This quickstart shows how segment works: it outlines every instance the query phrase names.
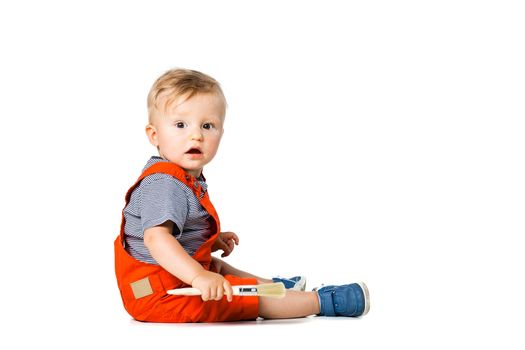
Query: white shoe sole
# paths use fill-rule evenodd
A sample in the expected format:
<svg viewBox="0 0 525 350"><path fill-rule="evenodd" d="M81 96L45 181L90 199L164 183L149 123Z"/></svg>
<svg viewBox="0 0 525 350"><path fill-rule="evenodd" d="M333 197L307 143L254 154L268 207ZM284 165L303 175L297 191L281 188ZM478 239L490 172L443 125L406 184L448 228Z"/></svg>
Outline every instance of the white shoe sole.
<svg viewBox="0 0 525 350"><path fill-rule="evenodd" d="M363 312L361 316L363 316L367 314L369 312L370 308L370 300L369 291L365 283L363 282L357 282L357 283L361 288L363 291L365 302L365 307Z"/></svg>

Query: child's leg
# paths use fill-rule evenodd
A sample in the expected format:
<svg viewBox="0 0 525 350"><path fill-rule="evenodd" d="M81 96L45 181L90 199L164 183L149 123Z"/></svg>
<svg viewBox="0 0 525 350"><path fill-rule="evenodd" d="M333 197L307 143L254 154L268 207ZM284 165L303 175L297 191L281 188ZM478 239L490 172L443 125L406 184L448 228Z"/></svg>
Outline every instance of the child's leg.
<svg viewBox="0 0 525 350"><path fill-rule="evenodd" d="M212 256L212 260L218 273L222 275L232 275L243 278L254 278L258 280L258 284L267 283L271 283L272 280L253 275L244 271L239 270L220 259L213 257Z"/></svg>
<svg viewBox="0 0 525 350"><path fill-rule="evenodd" d="M282 281L285 285L286 290L287 289L301 290L304 291L305 289L306 280L303 276L298 276L291 279L278 278L274 280L268 279L253 275L245 271L239 270L223 261L218 258L212 257L213 262L218 273L222 275L233 275L244 278L253 278L257 279L257 284L269 283Z"/></svg>
<svg viewBox="0 0 525 350"><path fill-rule="evenodd" d="M294 318L303 317L320 313L320 307L317 292L304 292L291 290L287 290L284 298L259 298L259 316L263 318ZM213 257L213 262L218 272L222 275L232 275L244 278L253 278L257 279L258 283L271 283L271 280L259 277L243 271L239 270L223 261Z"/></svg>
<svg viewBox="0 0 525 350"><path fill-rule="evenodd" d="M270 319L285 318L294 318L303 317L320 313L320 307L317 292L306 292L290 290L287 290L284 298L277 299L275 298L265 298L263 297L259 298L259 317Z"/></svg>

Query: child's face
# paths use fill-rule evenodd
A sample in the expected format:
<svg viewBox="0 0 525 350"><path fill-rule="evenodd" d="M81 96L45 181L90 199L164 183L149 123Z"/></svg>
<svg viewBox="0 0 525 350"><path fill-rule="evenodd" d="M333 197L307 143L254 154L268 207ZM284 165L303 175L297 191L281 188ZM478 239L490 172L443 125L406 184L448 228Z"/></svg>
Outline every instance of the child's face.
<svg viewBox="0 0 525 350"><path fill-rule="evenodd" d="M203 167L213 159L218 149L223 132L225 109L224 100L215 94L197 94L175 107L169 109L162 115L156 116L154 122L146 127L146 132L151 143L158 148L160 156L176 164L195 177L200 176Z"/></svg>

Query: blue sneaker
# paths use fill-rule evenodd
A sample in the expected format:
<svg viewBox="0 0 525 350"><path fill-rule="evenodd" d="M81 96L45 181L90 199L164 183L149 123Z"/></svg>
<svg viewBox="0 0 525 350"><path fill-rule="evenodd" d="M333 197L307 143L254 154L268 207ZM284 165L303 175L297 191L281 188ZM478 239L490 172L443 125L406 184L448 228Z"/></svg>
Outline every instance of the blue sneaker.
<svg viewBox="0 0 525 350"><path fill-rule="evenodd" d="M365 315L368 313L370 306L368 289L363 282L337 286L324 286L317 290L320 306L320 311L319 316L338 316L355 317Z"/></svg>
<svg viewBox="0 0 525 350"><path fill-rule="evenodd" d="M299 291L304 291L306 287L306 278L303 276L294 276L296 277L286 278L276 277L272 278L273 283L274 282L282 282L284 285L286 289L298 290Z"/></svg>

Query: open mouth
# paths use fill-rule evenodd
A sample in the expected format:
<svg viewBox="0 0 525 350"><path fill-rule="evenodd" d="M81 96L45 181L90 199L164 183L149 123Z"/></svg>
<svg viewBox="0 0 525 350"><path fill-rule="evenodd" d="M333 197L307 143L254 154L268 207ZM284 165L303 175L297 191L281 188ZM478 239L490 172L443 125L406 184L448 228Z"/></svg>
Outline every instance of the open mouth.
<svg viewBox="0 0 525 350"><path fill-rule="evenodd" d="M193 148L191 149L185 153L192 154L202 154L202 153L199 149Z"/></svg>

